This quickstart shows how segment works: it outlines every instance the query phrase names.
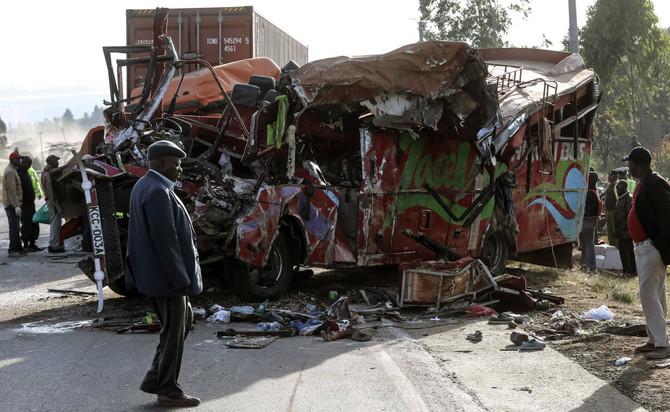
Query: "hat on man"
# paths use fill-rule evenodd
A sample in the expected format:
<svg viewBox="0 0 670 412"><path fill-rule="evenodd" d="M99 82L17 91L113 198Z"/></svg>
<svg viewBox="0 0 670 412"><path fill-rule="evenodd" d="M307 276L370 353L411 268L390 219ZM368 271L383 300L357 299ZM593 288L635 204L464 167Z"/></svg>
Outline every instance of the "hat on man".
<svg viewBox="0 0 670 412"><path fill-rule="evenodd" d="M186 153L181 149L174 143L170 141L166 140L162 140L151 144L148 148L148 160L150 161L160 159L167 156L173 156L177 157L181 159L186 157Z"/></svg>
<svg viewBox="0 0 670 412"><path fill-rule="evenodd" d="M615 169L613 169L609 171L609 175L619 174L617 173L619 172Z"/></svg>
<svg viewBox="0 0 670 412"><path fill-rule="evenodd" d="M21 155L16 151L14 151L9 155L9 159L10 161L21 157Z"/></svg>
<svg viewBox="0 0 670 412"><path fill-rule="evenodd" d="M52 154L53 155L49 155L46 159L47 164L48 163L52 161L57 161L61 159L61 158L57 156Z"/></svg>
<svg viewBox="0 0 670 412"><path fill-rule="evenodd" d="M638 163L647 164L651 164L651 154L648 149L641 146L633 148L630 152L629 155L623 158L622 161L632 161Z"/></svg>

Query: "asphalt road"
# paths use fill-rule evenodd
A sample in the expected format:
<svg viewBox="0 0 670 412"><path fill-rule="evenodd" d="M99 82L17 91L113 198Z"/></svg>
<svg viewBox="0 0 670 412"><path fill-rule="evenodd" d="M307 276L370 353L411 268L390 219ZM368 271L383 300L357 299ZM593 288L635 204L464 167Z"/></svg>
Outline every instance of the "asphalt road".
<svg viewBox="0 0 670 412"><path fill-rule="evenodd" d="M180 382L187 392L204 400L199 410L272 411L504 411L635 411L643 409L607 384L549 347L537 352L500 351L509 344L509 330L504 326L461 318L380 324L376 338L369 342L346 340L327 342L314 336L281 338L262 349L231 349L214 333L232 326L236 329L254 328L254 324L217 325L199 322L187 340ZM146 333L119 334L90 327L90 323L101 316L95 312L95 297L62 295L48 292L48 288L95 292L95 287L75 268L76 256L53 261L43 254L34 253L22 258L8 258L0 243L0 389L3 411L107 411L156 409L155 397L139 391L138 386L151 360L159 336ZM464 336L480 329L485 337L482 341L473 345ZM107 305L123 304L123 299L106 290ZM6 239L6 217L0 220L0 239ZM44 231L39 243L45 245L48 227Z"/></svg>

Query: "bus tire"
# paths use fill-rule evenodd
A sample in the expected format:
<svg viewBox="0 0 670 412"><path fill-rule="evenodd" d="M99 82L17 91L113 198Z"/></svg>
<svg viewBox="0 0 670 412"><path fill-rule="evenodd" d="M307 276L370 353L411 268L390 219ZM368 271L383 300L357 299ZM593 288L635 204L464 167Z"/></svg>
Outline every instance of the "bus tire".
<svg viewBox="0 0 670 412"><path fill-rule="evenodd" d="M488 235L484 242L480 258L486 262L494 276L498 276L505 273L508 257L509 247L502 233L497 231Z"/></svg>
<svg viewBox="0 0 670 412"><path fill-rule="evenodd" d="M289 248L283 234L279 234L273 242L267 264L262 268L250 267L241 263L236 265L234 286L236 295L242 299L254 301L275 298L285 291L290 285L293 273L293 265L291 260Z"/></svg>

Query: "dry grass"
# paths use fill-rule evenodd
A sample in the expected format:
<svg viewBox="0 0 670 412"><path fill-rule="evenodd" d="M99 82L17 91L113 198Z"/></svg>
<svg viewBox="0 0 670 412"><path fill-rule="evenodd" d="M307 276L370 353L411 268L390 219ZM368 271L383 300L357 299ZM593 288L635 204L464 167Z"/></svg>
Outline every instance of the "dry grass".
<svg viewBox="0 0 670 412"><path fill-rule="evenodd" d="M566 303L570 301L579 301L583 304L592 306L597 302L610 306L625 307L630 310L640 309L638 278L623 278L616 272L599 270L594 273L589 273L576 269L563 269L549 268L522 263L514 263L507 267L512 274L526 276L528 287L535 290L542 289L566 298Z"/></svg>
<svg viewBox="0 0 670 412"><path fill-rule="evenodd" d="M591 277L589 284L593 291L604 294L610 299L616 302L632 305L640 304L639 297L639 291L637 279L629 279L617 277L613 277L607 272L599 272L596 275Z"/></svg>

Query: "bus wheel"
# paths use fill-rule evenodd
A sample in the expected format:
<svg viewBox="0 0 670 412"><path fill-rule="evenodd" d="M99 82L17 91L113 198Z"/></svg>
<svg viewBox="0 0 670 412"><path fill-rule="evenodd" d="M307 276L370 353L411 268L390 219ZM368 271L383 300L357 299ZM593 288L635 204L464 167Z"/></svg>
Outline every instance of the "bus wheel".
<svg viewBox="0 0 670 412"><path fill-rule="evenodd" d="M490 269L493 275L496 276L503 274L505 272L508 259L508 246L506 241L501 232L496 231L487 236L483 246L480 258L488 263Z"/></svg>
<svg viewBox="0 0 670 412"><path fill-rule="evenodd" d="M291 282L293 271L293 266L290 257L288 245L283 235L281 233L275 240L271 249L267 264L262 268L250 267L240 264L236 265L235 276L235 284L236 294L240 297L247 300L259 300L277 297L288 288Z"/></svg>

